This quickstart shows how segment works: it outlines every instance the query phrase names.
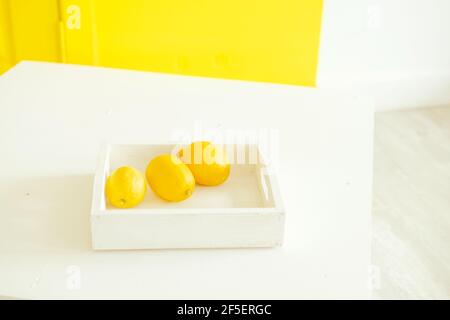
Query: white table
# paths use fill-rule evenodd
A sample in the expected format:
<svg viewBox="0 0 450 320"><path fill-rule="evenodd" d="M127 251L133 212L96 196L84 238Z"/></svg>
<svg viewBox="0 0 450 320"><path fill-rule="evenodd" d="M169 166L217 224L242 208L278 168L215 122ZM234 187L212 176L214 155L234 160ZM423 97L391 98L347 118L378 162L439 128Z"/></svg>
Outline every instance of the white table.
<svg viewBox="0 0 450 320"><path fill-rule="evenodd" d="M193 298L369 298L368 284L372 161L373 115L371 105L362 98L300 87L167 75L162 74L44 63L23 62L0 78L0 295L25 298ZM200 123L205 128L271 128L279 131L279 180L287 214L285 246L273 249L170 250L93 252L90 246L89 217L93 177L99 145L104 141L147 141L170 140L175 129L191 130Z"/></svg>

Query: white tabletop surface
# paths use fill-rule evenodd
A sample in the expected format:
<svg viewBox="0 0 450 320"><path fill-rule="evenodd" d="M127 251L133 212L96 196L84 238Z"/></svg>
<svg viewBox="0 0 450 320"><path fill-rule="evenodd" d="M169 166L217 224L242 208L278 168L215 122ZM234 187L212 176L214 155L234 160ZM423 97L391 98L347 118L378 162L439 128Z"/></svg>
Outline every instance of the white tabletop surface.
<svg viewBox="0 0 450 320"><path fill-rule="evenodd" d="M373 111L365 99L301 87L167 75L152 73L45 63L22 62L0 78L0 295L24 298L234 298L369 298L368 284L372 163ZM89 218L93 178L99 146L103 141L168 141L177 129L191 130L200 123L204 128L271 129L279 131L278 175L287 216L284 246L272 249L160 250L94 252L91 248Z"/></svg>

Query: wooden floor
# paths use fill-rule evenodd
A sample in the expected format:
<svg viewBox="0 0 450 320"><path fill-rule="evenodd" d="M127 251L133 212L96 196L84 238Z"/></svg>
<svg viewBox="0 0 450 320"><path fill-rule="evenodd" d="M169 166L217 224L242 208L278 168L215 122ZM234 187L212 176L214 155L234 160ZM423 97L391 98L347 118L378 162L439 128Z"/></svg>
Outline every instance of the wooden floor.
<svg viewBox="0 0 450 320"><path fill-rule="evenodd" d="M450 107L442 107L377 113L375 119L374 177L372 257L375 273L378 279L373 283L377 286L373 293L374 298L425 299L433 299L437 298L450 299Z"/></svg>

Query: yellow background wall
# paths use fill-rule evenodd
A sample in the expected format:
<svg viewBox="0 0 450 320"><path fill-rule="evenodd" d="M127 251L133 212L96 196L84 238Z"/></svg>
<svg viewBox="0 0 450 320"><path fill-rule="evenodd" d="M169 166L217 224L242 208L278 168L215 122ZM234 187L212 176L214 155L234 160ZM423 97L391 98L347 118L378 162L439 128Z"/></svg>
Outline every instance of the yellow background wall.
<svg viewBox="0 0 450 320"><path fill-rule="evenodd" d="M7 0L0 0L0 74L9 68L14 62L14 57L11 45L11 36L9 16L9 9Z"/></svg>
<svg viewBox="0 0 450 320"><path fill-rule="evenodd" d="M0 73L19 60L43 60L185 74L306 85L314 85L316 76L322 7L322 0L130 0L124 1L92 0L0 0Z"/></svg>
<svg viewBox="0 0 450 320"><path fill-rule="evenodd" d="M0 70L5 70L12 64L22 60L35 60L60 61L59 39L59 33L58 29L59 19L57 13L57 8L58 2L53 0L0 0Z"/></svg>

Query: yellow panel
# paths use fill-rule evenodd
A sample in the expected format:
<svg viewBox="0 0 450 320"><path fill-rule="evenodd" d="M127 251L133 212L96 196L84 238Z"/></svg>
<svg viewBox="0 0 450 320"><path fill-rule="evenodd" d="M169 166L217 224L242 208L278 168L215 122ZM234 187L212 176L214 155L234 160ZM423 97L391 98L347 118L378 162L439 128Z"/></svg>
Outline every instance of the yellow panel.
<svg viewBox="0 0 450 320"><path fill-rule="evenodd" d="M100 65L115 67L250 80L309 85L315 85L322 7L322 0L142 0L115 1L105 0L93 0L94 7L85 11L95 12L95 21L92 32L95 44L96 60Z"/></svg>
<svg viewBox="0 0 450 320"><path fill-rule="evenodd" d="M9 12L9 4L7 0L0 0L0 74L5 71L14 64L14 54L12 45L11 30Z"/></svg>
<svg viewBox="0 0 450 320"><path fill-rule="evenodd" d="M57 8L57 1L53 0L9 0L11 31L14 46L15 58L16 63L22 60L33 60L56 61L60 61L59 38L59 32L58 30L59 20Z"/></svg>
<svg viewBox="0 0 450 320"><path fill-rule="evenodd" d="M62 17L61 28L61 49L63 62L81 64L96 64L96 55L94 50L96 47L94 43L93 20L93 2L90 0L79 0L75 1L71 0L60 0L60 16Z"/></svg>
<svg viewBox="0 0 450 320"><path fill-rule="evenodd" d="M122 1L100 0L0 0L0 72L9 64L25 59L55 61L195 75L307 85L315 85L321 22L322 0L132 0Z"/></svg>

